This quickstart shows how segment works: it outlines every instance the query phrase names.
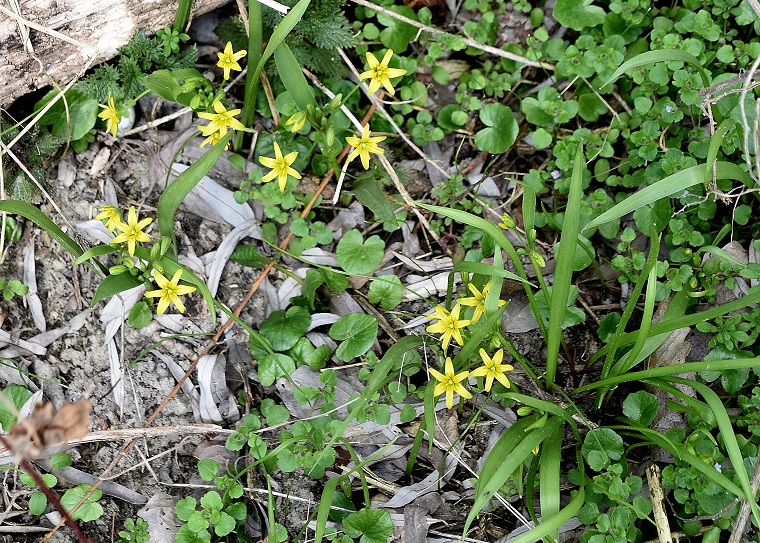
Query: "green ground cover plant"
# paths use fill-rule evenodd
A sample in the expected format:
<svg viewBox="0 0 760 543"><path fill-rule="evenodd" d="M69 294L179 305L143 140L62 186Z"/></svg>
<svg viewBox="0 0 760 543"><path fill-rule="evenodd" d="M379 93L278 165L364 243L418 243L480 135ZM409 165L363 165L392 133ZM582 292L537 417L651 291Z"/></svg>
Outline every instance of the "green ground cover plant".
<svg viewBox="0 0 760 543"><path fill-rule="evenodd" d="M36 224L98 278L91 306L141 286L146 290L127 316L132 328L146 328L167 311L186 312L185 300L202 299L214 324L223 314L246 332L256 381L267 397L238 396L246 412L224 442L226 449L240 455L240 464L223 469L215 460L201 459L196 466L202 479L214 485L200 497L177 497L178 542L249 540L244 482L257 469L268 486L269 539L283 542L289 536L276 510L270 481L279 473L300 473L322 484L312 540L379 542L394 536L389 512L372 504L367 468L393 441L366 455L346 433L350 425L390 426L392 420L418 425L406 461L406 478L419 470L425 440L432 451L442 405L460 419L449 454L487 417L485 405L520 415L494 441L472 478L466 508L456 523L456 536L468 537L508 495L518 496L528 529L510 541L557 541L564 524L577 517L580 542L643 541L659 530L650 485L636 471L654 450L671 455L662 464L661 484L669 499L671 528L694 540L720 541L760 520L757 502L760 303L757 226L758 190L755 72L760 61L759 18L748 2L735 0L659 5L643 0L531 2L466 0L461 28L439 28L432 5L414 9L390 0L355 3L301 0L281 12L250 1L245 17L222 20L216 82L205 78L186 30L188 2L183 2L174 25L152 36L138 32L113 63L103 65L63 94L53 90L36 105L39 139L83 152L101 129L115 139L128 109L150 93L192 110L202 122L188 144L210 149L161 191L153 211L101 205L96 216L112 239L87 248L33 203L33 174L6 170L13 182L0 210ZM183 262L175 228L179 207L205 175L222 159L246 174L233 199L261 208L261 241L235 248L231 260L266 275L272 268L299 284L300 293L256 324L234 312ZM438 242L430 247L452 260L441 296L415 291L399 275L378 272L410 223ZM435 186L412 198L397 161L447 141L456 143L452 167ZM77 485L64 492L61 502L75 520L92 521L102 514L99 490ZM687 327L705 334L707 350L697 359L661 361L670 336ZM523 298L542 350L528 351L506 325L518 295ZM338 295L358 293L372 309L314 323ZM356 203L366 214L368 226L332 233L330 213ZM11 385L3 390L2 428L9 427L32 392ZM398 314L427 316L418 333L399 337L382 315ZM530 33L523 41L505 43L499 31L506 15L522 17ZM293 399L310 414L296 417L272 390L278 382L293 385ZM598 315L585 300L589 280L603 296L619 296ZM341 403L342 371L355 363L360 388ZM488 180L517 191L510 209L500 195L481 195ZM145 526L129 518L120 540L145 541ZM584 330L595 338L578 358L568 344ZM27 294L22 283L2 280L5 301ZM3 143L16 142L20 126L3 121ZM47 508L40 493L27 501L36 515ZM330 264L310 260L314 249L330 252ZM296 382L297 371L315 372L312 385ZM309 333L325 325L325 341L316 345ZM333 202L321 193L334 175ZM23 149L32 164L43 163L27 144ZM318 190L303 181L311 176L325 178ZM658 425L669 412L683 424ZM245 70L244 89L229 83ZM447 88L446 104L433 98Z"/></svg>

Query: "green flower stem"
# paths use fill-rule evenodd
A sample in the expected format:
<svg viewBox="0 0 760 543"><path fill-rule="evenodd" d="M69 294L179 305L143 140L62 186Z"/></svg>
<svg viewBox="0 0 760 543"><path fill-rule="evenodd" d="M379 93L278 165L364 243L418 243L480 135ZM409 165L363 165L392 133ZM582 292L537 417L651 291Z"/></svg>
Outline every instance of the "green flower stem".
<svg viewBox="0 0 760 543"><path fill-rule="evenodd" d="M185 29L188 23L191 11L193 0L179 0L179 5L174 20L172 28L179 32L184 32Z"/></svg>
<svg viewBox="0 0 760 543"><path fill-rule="evenodd" d="M248 34L248 57L244 101L240 119L243 125L250 127L253 123L255 112L260 74L257 68L261 59L263 42L262 15L262 4L255 0L249 0L248 11L249 30ZM238 151L242 146L243 133L237 133L233 147Z"/></svg>

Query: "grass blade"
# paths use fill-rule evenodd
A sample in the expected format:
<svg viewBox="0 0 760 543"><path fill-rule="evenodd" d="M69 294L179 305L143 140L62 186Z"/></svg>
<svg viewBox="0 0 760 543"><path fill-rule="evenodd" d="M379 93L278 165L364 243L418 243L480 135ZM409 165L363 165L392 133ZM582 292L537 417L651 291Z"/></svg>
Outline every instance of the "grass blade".
<svg viewBox="0 0 760 543"><path fill-rule="evenodd" d="M561 476L560 471L563 430L561 425L544 441L540 453L540 467L539 480L541 517L545 520L550 519L560 513L560 482ZM557 541L559 538L559 526L548 536Z"/></svg>
<svg viewBox="0 0 760 543"><path fill-rule="evenodd" d="M582 181L585 164L583 152L583 145L579 143L574 162L567 205L563 222L559 248L555 257L556 265L550 303L550 311L547 338L546 387L550 390L554 387L554 381L556 376L560 346L562 338L562 326L567 310L567 302L572 280L573 266L580 227L580 207L582 195Z"/></svg>
<svg viewBox="0 0 760 543"><path fill-rule="evenodd" d="M699 71L705 87L709 86L710 82L709 76L696 57L685 51L671 49L667 50L658 50L645 52L623 63L601 87L605 87L629 70L657 62L670 62L677 61L689 63Z"/></svg>
<svg viewBox="0 0 760 543"><path fill-rule="evenodd" d="M168 237L171 241L170 256L176 258L176 241L174 229L174 218L181 203L202 178L211 170L221 156L228 142L234 132L230 131L222 138L198 160L183 172L164 190L159 199L157 210L157 220L161 237Z"/></svg>
<svg viewBox="0 0 760 543"><path fill-rule="evenodd" d="M693 186L712 179L712 171L708 178L706 166L703 164L684 169L640 190L590 222L585 226L584 230L597 227L605 223L618 219L640 207L648 205L662 198L679 195L685 190ZM734 179L749 185L753 183L747 173L734 164L717 160L715 164L716 179Z"/></svg>

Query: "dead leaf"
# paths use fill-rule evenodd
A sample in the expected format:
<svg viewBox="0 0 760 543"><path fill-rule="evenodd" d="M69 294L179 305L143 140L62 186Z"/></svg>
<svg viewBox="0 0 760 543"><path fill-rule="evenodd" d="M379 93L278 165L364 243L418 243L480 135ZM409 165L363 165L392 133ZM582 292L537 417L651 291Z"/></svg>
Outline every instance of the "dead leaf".
<svg viewBox="0 0 760 543"><path fill-rule="evenodd" d="M18 461L22 458L31 459L39 457L44 449L50 446L82 438L87 435L91 402L85 398L72 403L65 403L57 412L51 403L39 403L35 405L29 417L18 420L13 426L5 438L8 446Z"/></svg>

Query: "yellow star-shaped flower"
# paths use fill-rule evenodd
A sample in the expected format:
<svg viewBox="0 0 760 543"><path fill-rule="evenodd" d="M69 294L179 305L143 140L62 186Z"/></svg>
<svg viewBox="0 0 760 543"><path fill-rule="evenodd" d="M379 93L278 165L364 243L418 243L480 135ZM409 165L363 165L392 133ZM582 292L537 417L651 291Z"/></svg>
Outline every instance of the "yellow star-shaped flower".
<svg viewBox="0 0 760 543"><path fill-rule="evenodd" d="M211 121L208 125L200 127L205 137L214 132L219 132L220 136L224 136L229 128L236 130L245 130L245 126L241 122L233 117L237 115L242 111L239 109L227 110L219 100L213 101L213 107L216 113L208 113L202 112L198 114L199 117Z"/></svg>
<svg viewBox="0 0 760 543"><path fill-rule="evenodd" d="M134 255L136 242L150 242L151 240L149 236L143 232L143 229L152 222L152 218L146 218L138 222L135 208L132 205L129 210L127 223L120 222L115 225L116 229L120 230L121 234L112 239L110 244L127 243L129 255Z"/></svg>
<svg viewBox="0 0 760 543"><path fill-rule="evenodd" d="M274 141L275 158L265 157L260 157L261 164L272 169L269 173L262 177L262 182L266 183L277 177L280 191L283 192L287 183L288 176L292 176L296 179L301 179L301 175L294 169L291 166L296 159L298 152L291 152L284 156L282 154L278 143Z"/></svg>
<svg viewBox="0 0 760 543"><path fill-rule="evenodd" d="M371 132L368 124L365 124L362 134L360 138L350 136L346 138L347 143L355 148L347 157L347 162L352 161L357 155L360 156L362 164L365 169L369 168L370 153L379 154L384 154L384 150L376 144L386 139L386 136L370 137Z"/></svg>
<svg viewBox="0 0 760 543"><path fill-rule="evenodd" d="M224 81L229 79L231 70L242 71L242 69L238 61L248 53L244 50L238 51L237 53L233 52L232 44L228 41L223 52L217 53L219 60L217 66L223 69L224 73Z"/></svg>
<svg viewBox="0 0 760 543"><path fill-rule="evenodd" d="M446 351L452 338L461 346L463 341L461 330L472 322L469 320L460 320L459 317L461 306L457 303L450 313L441 305L436 306L434 314L429 315L430 318L437 319L440 321L427 327L428 332L442 334L441 338L443 350Z"/></svg>
<svg viewBox="0 0 760 543"><path fill-rule="evenodd" d="M447 357L445 363L444 373L443 374L438 371L431 368L429 371L435 378L438 382L435 387L434 392L435 397L436 396L446 393L446 405L450 410L453 406L453 397L455 393L464 398L469 399L473 395L460 383L469 376L469 371L466 371L455 374L451 359Z"/></svg>
<svg viewBox="0 0 760 543"><path fill-rule="evenodd" d="M182 273L182 269L178 269L170 281L160 273L156 271L153 278L160 289L145 293L145 297L159 298L157 313L160 317L172 302L180 313L185 312L185 307L179 296L188 294L195 291L195 287L179 284Z"/></svg>
<svg viewBox="0 0 760 543"><path fill-rule="evenodd" d="M482 347L479 352L484 365L470 372L470 376L479 377L486 377L485 387L485 391L490 392L494 379L498 381L507 388L510 388L510 382L506 376L505 373L514 369L512 365L502 363L504 353L503 349L499 349L491 359Z"/></svg>
<svg viewBox="0 0 760 543"><path fill-rule="evenodd" d="M369 88L369 93L374 94L382 85L391 95L395 95L395 91L390 82L390 78L394 78L402 76L407 73L405 69L389 68L388 64L394 52L389 49L380 63L371 52L366 52L366 58L370 69L360 74L360 79L370 79Z"/></svg>
<svg viewBox="0 0 760 543"><path fill-rule="evenodd" d="M491 285L491 280L483 287L482 293L471 283L467 286L473 295L472 297L458 299L458 303L465 306L475 307L475 310L471 320L473 324L477 322L484 313L486 297ZM503 300L499 300L498 306L501 307L507 303Z"/></svg>
<svg viewBox="0 0 760 543"><path fill-rule="evenodd" d="M208 144L215 145L223 136L220 132L213 130L209 130L208 125L199 127L201 133L205 136L207 136L199 146L201 148ZM224 149L229 149L229 142L228 142Z"/></svg>
<svg viewBox="0 0 760 543"><path fill-rule="evenodd" d="M98 215L94 218L103 222L109 233L113 233L118 223L122 222L120 212L118 208L114 206L105 205L100 207Z"/></svg>
<svg viewBox="0 0 760 543"><path fill-rule="evenodd" d="M107 130L105 131L112 133L114 138L116 137L119 123L121 120L121 113L115 106L113 96L109 95L108 101L108 105L99 104L99 106L105 110L98 114L98 117L107 121Z"/></svg>

